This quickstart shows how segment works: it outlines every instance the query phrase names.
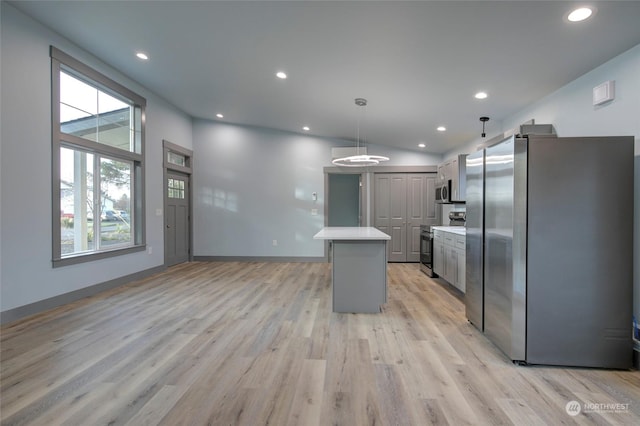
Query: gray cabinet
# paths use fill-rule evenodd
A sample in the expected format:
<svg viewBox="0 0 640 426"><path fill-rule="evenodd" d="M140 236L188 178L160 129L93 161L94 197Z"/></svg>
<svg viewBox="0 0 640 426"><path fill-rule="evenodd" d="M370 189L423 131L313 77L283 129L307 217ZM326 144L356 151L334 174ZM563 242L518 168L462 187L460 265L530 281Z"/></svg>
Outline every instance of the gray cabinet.
<svg viewBox="0 0 640 426"><path fill-rule="evenodd" d="M441 185L447 181L451 181L450 196L451 201L465 201L466 197L466 154L460 154L454 158L446 161L437 167L438 182L441 182Z"/></svg>
<svg viewBox="0 0 640 426"><path fill-rule="evenodd" d="M465 293L465 284L466 262L465 236L437 229L434 229L434 236L433 259L433 269L435 273L461 291Z"/></svg>
<svg viewBox="0 0 640 426"><path fill-rule="evenodd" d="M443 231L434 230L433 237L434 235L433 246L433 270L437 275L441 276L445 276L445 255L443 237Z"/></svg>
<svg viewBox="0 0 640 426"><path fill-rule="evenodd" d="M385 240L333 240L332 281L333 303L333 312L356 313L380 313L380 306L387 302L387 253Z"/></svg>
<svg viewBox="0 0 640 426"><path fill-rule="evenodd" d="M466 155L459 155L451 161L450 173L451 185L451 201L465 201L466 197Z"/></svg>
<svg viewBox="0 0 640 426"><path fill-rule="evenodd" d="M443 243L445 256L444 257L444 273L443 278L447 281L453 284L455 280L456 268L456 254L454 248L454 234L447 232L443 232Z"/></svg>
<svg viewBox="0 0 640 426"><path fill-rule="evenodd" d="M466 292L466 237L464 236L456 235L455 241L456 261L456 273L453 285L463 292Z"/></svg>

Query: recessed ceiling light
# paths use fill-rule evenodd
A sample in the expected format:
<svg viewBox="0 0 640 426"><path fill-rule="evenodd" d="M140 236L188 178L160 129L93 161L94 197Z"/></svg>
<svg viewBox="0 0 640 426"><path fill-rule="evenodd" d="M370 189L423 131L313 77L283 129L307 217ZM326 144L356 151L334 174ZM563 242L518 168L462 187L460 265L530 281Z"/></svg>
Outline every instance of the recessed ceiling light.
<svg viewBox="0 0 640 426"><path fill-rule="evenodd" d="M592 9L588 7L582 7L574 10L567 16L567 19L572 22L579 22L585 20L590 17L593 13L593 9Z"/></svg>
<svg viewBox="0 0 640 426"><path fill-rule="evenodd" d="M223 114L219 113L217 113L216 116L218 118L223 118L224 116Z"/></svg>
<svg viewBox="0 0 640 426"><path fill-rule="evenodd" d="M150 58L145 53L141 52L137 52L135 56L142 60L147 60Z"/></svg>
<svg viewBox="0 0 640 426"><path fill-rule="evenodd" d="M489 95L485 92L479 92L474 95L474 97L477 99L486 99L488 96Z"/></svg>
<svg viewBox="0 0 640 426"><path fill-rule="evenodd" d="M442 132L446 131L446 127L442 126L438 126L440 127L437 127L437 131Z"/></svg>
<svg viewBox="0 0 640 426"><path fill-rule="evenodd" d="M423 148L427 147L426 146L424 143L420 143L419 142L418 147Z"/></svg>
<svg viewBox="0 0 640 426"><path fill-rule="evenodd" d="M287 74L285 72L281 71L280 71L276 73L276 76L281 79L285 79L287 78Z"/></svg>
<svg viewBox="0 0 640 426"><path fill-rule="evenodd" d="M303 129L304 131L308 131L311 129L307 126L304 126Z"/></svg>

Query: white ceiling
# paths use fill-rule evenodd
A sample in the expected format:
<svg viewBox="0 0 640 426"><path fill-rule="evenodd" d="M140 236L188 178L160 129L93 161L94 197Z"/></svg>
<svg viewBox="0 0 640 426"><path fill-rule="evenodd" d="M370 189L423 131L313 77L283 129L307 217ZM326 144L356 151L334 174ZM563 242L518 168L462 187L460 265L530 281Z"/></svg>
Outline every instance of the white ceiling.
<svg viewBox="0 0 640 426"><path fill-rule="evenodd" d="M503 118L554 91L588 71L640 43L640 1L596 1L597 14L585 22L571 24L564 19L576 1L504 1L338 2L316 1L281 2L213 1L30 1L11 4L61 34L195 117L214 119L217 112L225 115L224 121L301 132L306 124L314 135L354 140L357 116L363 112L353 104L356 96L369 99L361 128L367 142L414 150L423 141L428 152L443 153L478 138L482 127L478 117L485 115L491 117L486 130ZM480 102L472 97L480 89L489 93L489 98ZM151 57L145 63L133 56L140 49ZM284 70L290 77L283 81L274 77L277 70ZM442 134L435 129L441 124L449 129Z"/></svg>

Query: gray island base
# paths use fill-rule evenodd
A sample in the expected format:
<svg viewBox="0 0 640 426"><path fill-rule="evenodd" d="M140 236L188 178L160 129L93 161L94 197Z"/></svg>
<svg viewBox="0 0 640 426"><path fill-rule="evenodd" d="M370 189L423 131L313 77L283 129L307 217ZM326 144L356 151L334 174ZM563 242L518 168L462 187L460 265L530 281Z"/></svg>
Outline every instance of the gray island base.
<svg viewBox="0 0 640 426"><path fill-rule="evenodd" d="M390 236L372 227L325 227L315 235L314 239L330 240L333 246L332 267L332 282L333 312L348 313L380 313L382 304L387 302L387 242Z"/></svg>

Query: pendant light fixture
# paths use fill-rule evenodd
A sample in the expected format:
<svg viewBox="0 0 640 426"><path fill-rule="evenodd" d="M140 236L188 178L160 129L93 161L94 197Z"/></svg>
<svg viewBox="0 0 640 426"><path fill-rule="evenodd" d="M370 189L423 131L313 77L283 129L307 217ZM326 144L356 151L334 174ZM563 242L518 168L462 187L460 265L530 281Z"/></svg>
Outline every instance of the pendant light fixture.
<svg viewBox="0 0 640 426"><path fill-rule="evenodd" d="M388 157L375 155L371 155L360 153L360 116L358 116L357 124L356 145L356 154L347 157L337 158L331 161L334 165L346 167L361 167L378 165L381 162L390 160ZM367 100L363 98L356 98L354 103L364 111L367 104Z"/></svg>
<svg viewBox="0 0 640 426"><path fill-rule="evenodd" d="M482 123L482 132L481 137L484 138L486 137L485 128L485 123L491 118L484 116L482 117L479 118L479 119Z"/></svg>

